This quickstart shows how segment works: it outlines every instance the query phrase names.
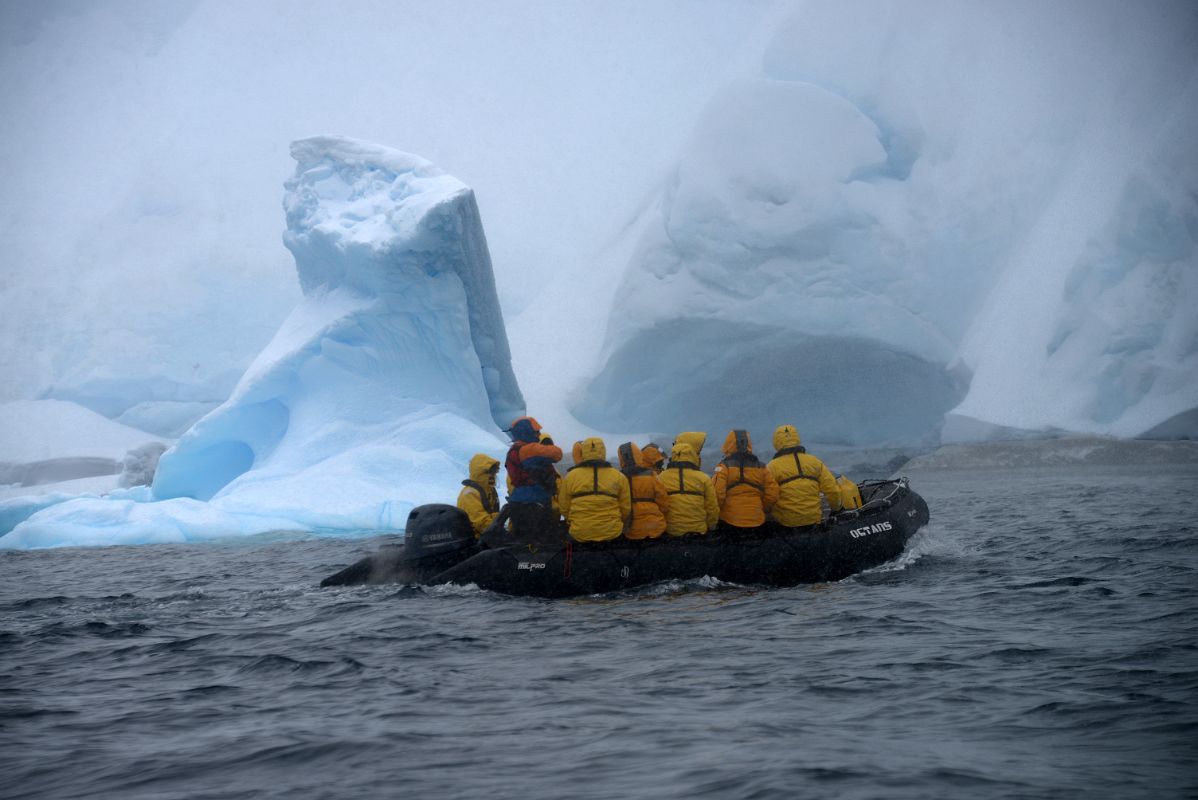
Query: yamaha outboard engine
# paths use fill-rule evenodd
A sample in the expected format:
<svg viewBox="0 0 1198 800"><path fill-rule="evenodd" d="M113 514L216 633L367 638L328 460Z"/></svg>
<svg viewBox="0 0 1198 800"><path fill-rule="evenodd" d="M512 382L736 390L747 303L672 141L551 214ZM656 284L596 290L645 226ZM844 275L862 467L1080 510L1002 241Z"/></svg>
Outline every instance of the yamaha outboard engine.
<svg viewBox="0 0 1198 800"><path fill-rule="evenodd" d="M431 561L444 562L447 567L467 556L466 551L476 547L476 539L468 516L460 509L455 506L444 504L426 504L413 509L408 516L402 559L405 563Z"/></svg>
<svg viewBox="0 0 1198 800"><path fill-rule="evenodd" d="M430 504L417 507L410 512L403 545L385 545L376 553L324 579L321 583L321 587L400 582L405 583L422 583L474 554L478 549L469 519L464 512L454 506L442 504Z"/></svg>

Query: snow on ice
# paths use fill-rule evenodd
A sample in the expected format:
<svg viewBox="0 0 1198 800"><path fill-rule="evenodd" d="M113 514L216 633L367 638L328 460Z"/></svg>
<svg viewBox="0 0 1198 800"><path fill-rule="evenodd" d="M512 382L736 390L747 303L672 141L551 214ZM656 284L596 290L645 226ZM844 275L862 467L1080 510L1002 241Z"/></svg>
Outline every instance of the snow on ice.
<svg viewBox="0 0 1198 800"><path fill-rule="evenodd" d="M160 441L159 437L113 421L95 412L74 403L57 400L15 401L0 405L0 467L74 458L102 459L119 462L128 451L152 441ZM0 484L16 481L0 479Z"/></svg>

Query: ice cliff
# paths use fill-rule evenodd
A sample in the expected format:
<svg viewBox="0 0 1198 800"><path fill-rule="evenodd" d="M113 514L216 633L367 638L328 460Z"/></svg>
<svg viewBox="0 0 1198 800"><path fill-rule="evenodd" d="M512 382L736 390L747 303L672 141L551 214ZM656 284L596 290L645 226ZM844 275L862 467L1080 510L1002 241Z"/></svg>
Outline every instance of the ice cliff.
<svg viewBox="0 0 1198 800"><path fill-rule="evenodd" d="M674 431L678 429L722 430L736 424L764 434L802 407L804 429L820 441L856 443L926 435L961 398L961 381L947 369L955 347L935 320L922 313L928 281L907 273L894 252L896 241L877 214L880 175L887 169L888 154L876 123L850 102L812 84L761 79L734 84L712 101L684 152L618 292L609 323L609 357L575 412L582 421L601 427Z"/></svg>
<svg viewBox="0 0 1198 800"><path fill-rule="evenodd" d="M452 500L470 455L480 450L500 454L505 446L498 430L523 412L523 399L511 368L509 350L477 204L471 189L425 160L384 147L346 138L318 137L293 143L296 172L286 185L286 245L294 255L303 298L222 405L195 424L159 462L150 503L140 496L74 500L39 511L0 540L3 547L188 540L282 529L395 529L417 503Z"/></svg>
<svg viewBox="0 0 1198 800"><path fill-rule="evenodd" d="M581 421L605 429L724 429L735 423L764 434L779 422L794 422L811 441L851 445L917 443L1056 430L1121 435L1198 435L1198 189L1198 49L1198 12L1192 4L862 3L806 3L767 48L759 74L726 87L706 108L655 205L641 219L642 235L615 295L599 368L573 408Z"/></svg>

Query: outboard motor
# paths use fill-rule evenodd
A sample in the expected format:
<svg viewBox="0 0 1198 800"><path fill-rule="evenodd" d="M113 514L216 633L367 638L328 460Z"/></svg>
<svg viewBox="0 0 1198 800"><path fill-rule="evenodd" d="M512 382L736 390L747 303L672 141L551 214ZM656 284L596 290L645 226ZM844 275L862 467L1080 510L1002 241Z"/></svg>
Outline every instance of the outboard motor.
<svg viewBox="0 0 1198 800"><path fill-rule="evenodd" d="M476 539L468 516L456 506L445 504L427 504L414 508L410 513L407 521L402 560L406 562L438 560L446 562L447 567L467 556L466 551L476 547Z"/></svg>
<svg viewBox="0 0 1198 800"><path fill-rule="evenodd" d="M324 579L321 583L322 587L400 582L412 584L422 583L471 556L478 550L471 524L466 514L454 506L442 504L428 504L413 509L408 516L404 545L385 545L376 553Z"/></svg>

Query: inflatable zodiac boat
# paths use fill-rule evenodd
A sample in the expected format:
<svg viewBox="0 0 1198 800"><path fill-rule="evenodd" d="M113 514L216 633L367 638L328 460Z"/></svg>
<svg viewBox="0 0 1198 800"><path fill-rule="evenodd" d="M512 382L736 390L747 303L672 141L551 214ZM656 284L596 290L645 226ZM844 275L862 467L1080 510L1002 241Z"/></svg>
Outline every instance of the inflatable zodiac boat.
<svg viewBox="0 0 1198 800"><path fill-rule="evenodd" d="M902 479L862 482L862 508L840 513L815 526L787 528L769 525L756 533L726 532L642 540L618 539L606 542L574 542L564 535L538 536L535 544L512 537L491 548L477 542L466 515L454 506L435 504L414 508L409 517L403 544L383 546L380 551L322 580L321 587L381 583L476 585L480 588L511 595L555 598L615 592L667 580L686 580L709 576L729 583L780 587L838 580L898 557L913 534L930 520L926 502Z"/></svg>

